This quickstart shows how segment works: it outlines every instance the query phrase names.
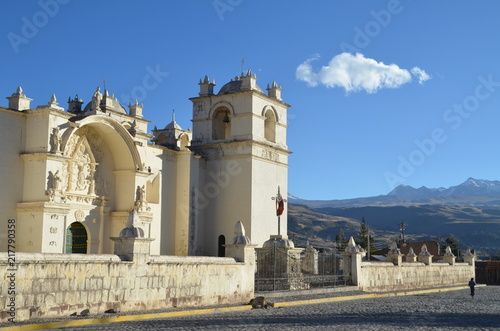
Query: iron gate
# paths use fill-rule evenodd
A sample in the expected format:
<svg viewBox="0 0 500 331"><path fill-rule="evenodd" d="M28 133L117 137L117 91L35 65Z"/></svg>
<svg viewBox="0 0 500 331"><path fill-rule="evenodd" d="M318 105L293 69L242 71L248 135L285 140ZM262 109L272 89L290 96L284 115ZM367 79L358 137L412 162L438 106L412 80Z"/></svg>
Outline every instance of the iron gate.
<svg viewBox="0 0 500 331"><path fill-rule="evenodd" d="M288 291L330 287L345 286L348 282L348 278L343 273L343 255L334 249L330 251L318 253L317 258L312 262L315 264L313 272L304 270L305 258L304 250L279 248L274 245L272 247L259 249L256 252L256 257L255 292L278 291Z"/></svg>

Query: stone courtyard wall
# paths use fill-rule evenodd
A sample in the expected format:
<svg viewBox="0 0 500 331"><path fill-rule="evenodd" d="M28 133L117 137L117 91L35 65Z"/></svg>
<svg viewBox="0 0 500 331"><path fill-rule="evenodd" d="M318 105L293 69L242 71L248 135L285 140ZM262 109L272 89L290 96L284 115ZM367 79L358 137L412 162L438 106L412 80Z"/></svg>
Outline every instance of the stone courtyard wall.
<svg viewBox="0 0 500 331"><path fill-rule="evenodd" d="M0 270L2 277L0 284L0 321L8 321L13 301L15 305L15 320L20 321L38 317L59 316L68 316L75 312L79 313L85 309L89 309L91 314L102 313L108 309L119 307L122 311L224 304L229 303L247 303L254 295L254 263L235 262L235 258L155 256L150 256L147 263L142 263L123 261L116 255L54 254L16 253L14 271L8 263L8 253L0 253ZM15 294L9 292L13 287Z"/></svg>
<svg viewBox="0 0 500 331"><path fill-rule="evenodd" d="M390 262L362 262L357 284L360 290L375 292L416 289L460 285L466 285L475 272L474 266L467 263L456 263L453 265L446 263L432 263L430 266L420 262L404 262L399 265L395 265Z"/></svg>

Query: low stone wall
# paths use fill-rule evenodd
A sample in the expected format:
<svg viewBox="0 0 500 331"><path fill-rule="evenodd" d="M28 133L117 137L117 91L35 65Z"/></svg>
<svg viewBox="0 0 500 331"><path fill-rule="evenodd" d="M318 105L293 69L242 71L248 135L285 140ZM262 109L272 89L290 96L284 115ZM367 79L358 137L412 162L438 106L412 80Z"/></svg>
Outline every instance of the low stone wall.
<svg viewBox="0 0 500 331"><path fill-rule="evenodd" d="M0 321L6 321L12 317L11 311L15 311L15 320L20 321L38 317L59 316L68 316L75 312L79 313L85 309L89 309L91 314L101 313L111 308L119 308L123 311L177 307L198 306L248 302L254 295L254 262L236 262L234 258L150 256L146 263L122 261L117 255L52 254L15 253L15 266L8 264L8 253L0 253L0 273L3 279L0 283Z"/></svg>
<svg viewBox="0 0 500 331"><path fill-rule="evenodd" d="M378 292L427 288L460 285L466 285L472 276L474 278L474 266L467 263L456 263L453 265L446 263L432 263L430 266L420 262L404 262L399 265L395 265L389 262L362 262L360 272L357 281L358 289L365 291Z"/></svg>

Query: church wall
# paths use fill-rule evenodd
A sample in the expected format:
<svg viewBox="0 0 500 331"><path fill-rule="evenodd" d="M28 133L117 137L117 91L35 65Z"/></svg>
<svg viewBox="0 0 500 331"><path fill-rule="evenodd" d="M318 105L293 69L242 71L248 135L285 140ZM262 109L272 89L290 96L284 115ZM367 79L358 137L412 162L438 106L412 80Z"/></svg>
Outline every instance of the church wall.
<svg viewBox="0 0 500 331"><path fill-rule="evenodd" d="M190 189L190 176L191 156L191 152L186 151L184 152L179 152L177 156L177 177L175 213L175 249L171 254L178 256L187 256L188 254L189 217Z"/></svg>
<svg viewBox="0 0 500 331"><path fill-rule="evenodd" d="M97 253L101 254L104 253L109 253L113 252L113 247L110 237L118 233L125 225L122 226L118 229L113 229L113 225L111 215L111 211L115 211L116 207L114 196L116 178L114 172L115 166L110 147L106 144L102 144L101 147L103 152L103 156L98 167L100 172L98 179L102 192L98 192L109 198L105 202L105 208L98 208L99 211L97 232L93 233L101 233L101 238L94 238L100 240ZM68 220L66 228L73 222L77 220L73 215L73 218Z"/></svg>
<svg viewBox="0 0 500 331"><path fill-rule="evenodd" d="M150 237L156 239L151 243L150 250L150 254L167 254L161 250L166 241L164 237L165 232L164 228L169 219L168 212L172 206L169 198L171 190L175 190L175 166L173 169L169 162L164 162L169 152L160 146L150 145L144 140L142 144L137 146L144 170L142 171L129 170L123 171L115 171L117 186L117 199L120 203L116 207L117 212L113 213L116 217L111 234L105 238L113 237L117 237L122 229L126 226L129 213L133 208L137 208L142 221L141 227L144 231L145 237ZM143 206L137 206L138 194L138 190L144 190L145 195L144 197L145 201Z"/></svg>
<svg viewBox="0 0 500 331"><path fill-rule="evenodd" d="M47 165L46 156L42 155L24 154L22 158L24 162L24 176L23 195L21 201L25 202L42 201L47 199L46 192L48 180Z"/></svg>
<svg viewBox="0 0 500 331"><path fill-rule="evenodd" d="M50 111L43 111L36 109L28 111L29 115L27 119L26 149L25 152L32 153L44 153L49 150L48 146L49 138L50 133L49 126L50 121L49 116Z"/></svg>
<svg viewBox="0 0 500 331"><path fill-rule="evenodd" d="M474 266L467 263L455 263L455 265L450 265L447 263L434 263L431 265L424 265L423 263L415 262L402 263L402 265L398 266L385 262L362 262L357 284L360 290L377 292L438 287L457 285L466 285L472 276L474 278Z"/></svg>
<svg viewBox="0 0 500 331"><path fill-rule="evenodd" d="M199 211L205 215L205 228L204 239L206 250L204 254L215 256L218 254L218 239L220 235L224 235L226 243L230 243L231 239L234 236L233 231L235 222L241 221L247 230L251 227L251 221L250 217L252 208L251 201L251 193L252 171L251 164L248 157L233 157L231 158L220 158L208 160L206 164L205 177L205 182L198 187L206 202L206 207Z"/></svg>
<svg viewBox="0 0 500 331"><path fill-rule="evenodd" d="M23 177L24 173L23 161L19 155L20 151L24 149L25 144L26 122L26 117L22 114L16 111L0 108L0 136L2 143L0 146L0 179L1 187L0 210L0 251L7 251L7 233L8 219L16 219L16 203L22 200Z"/></svg>
<svg viewBox="0 0 500 331"><path fill-rule="evenodd" d="M253 263L239 263L231 258L151 256L147 265L121 261L116 255L43 254L17 253L13 280L0 282L0 320L5 322L10 318L8 305L11 301L8 289L10 282L14 281L16 321L20 321L40 317L59 316L69 316L71 313L89 309L91 314L103 313L107 309L119 307L122 312L137 310L179 307L196 307L207 305L246 303L252 298L254 292ZM6 253L0 253L0 272L4 275L10 275Z"/></svg>
<svg viewBox="0 0 500 331"><path fill-rule="evenodd" d="M202 190L205 184L206 166L207 161L199 156L193 155L191 159L190 179L189 196L190 194L189 209L189 223L188 246L188 255L204 255L205 224L206 208L209 202Z"/></svg>
<svg viewBox="0 0 500 331"><path fill-rule="evenodd" d="M118 171L114 171L115 182L114 197L115 203L115 207L117 211L128 211L133 208L136 197L137 186L141 183L136 183L136 174L135 170L120 170Z"/></svg>
<svg viewBox="0 0 500 331"><path fill-rule="evenodd" d="M252 222L251 226L247 227L248 233L253 243L261 247L264 242L269 239L269 234L278 235L278 222L276 214L276 201L271 199L278 194L278 186L280 186L280 194L285 199L287 198L288 186L288 167L286 163L287 156L274 153L271 154L272 161L269 153L262 153L260 157L254 157L252 160L252 174L253 172L251 205L253 206L251 213ZM285 202L285 208L283 213L280 218L280 235L287 235L287 205ZM276 162L276 157L281 162L285 161L285 164Z"/></svg>
<svg viewBox="0 0 500 331"><path fill-rule="evenodd" d="M235 95L231 95L229 101L234 108L236 116L231 123L231 134L233 139L240 140L248 140L253 139L253 131L252 124L253 118L252 109L252 102L251 98L247 97L243 97L237 94Z"/></svg>
<svg viewBox="0 0 500 331"><path fill-rule="evenodd" d="M152 234L152 238L156 238L152 245L157 241L161 245L157 254L175 255L175 223L176 217L175 213L177 208L176 204L177 172L177 167L176 152L169 150L164 150L162 157L162 184L161 207L161 229ZM153 250L151 254L156 254Z"/></svg>

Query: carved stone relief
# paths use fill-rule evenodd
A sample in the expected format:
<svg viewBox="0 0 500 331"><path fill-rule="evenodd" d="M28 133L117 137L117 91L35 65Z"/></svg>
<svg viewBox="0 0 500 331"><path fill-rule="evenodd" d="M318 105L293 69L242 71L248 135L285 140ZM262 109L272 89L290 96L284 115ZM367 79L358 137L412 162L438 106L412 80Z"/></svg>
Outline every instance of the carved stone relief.
<svg viewBox="0 0 500 331"><path fill-rule="evenodd" d="M65 150L65 155L72 158L65 161L62 168L63 176L63 182L62 186L68 200L73 201L89 203L95 202L96 195L103 196L108 194L108 189L105 181L100 172L99 166L104 154L101 147L102 141L102 136L96 131L89 127L83 127L76 132L69 140Z"/></svg>
<svg viewBox="0 0 500 331"><path fill-rule="evenodd" d="M194 106L195 110L195 113L198 115L203 115L205 111L204 108L203 102L196 102Z"/></svg>
<svg viewBox="0 0 500 331"><path fill-rule="evenodd" d="M52 130L52 132L50 140L50 152L53 153L60 153L61 151L61 137L59 133L59 129L58 127L54 127Z"/></svg>
<svg viewBox="0 0 500 331"><path fill-rule="evenodd" d="M48 177L48 189L47 187L46 193L49 197L50 201L54 201L55 197L61 195L62 195L61 186L61 178L59 172L59 170L58 170L54 173L50 171Z"/></svg>
<svg viewBox="0 0 500 331"><path fill-rule="evenodd" d="M146 211L150 211L151 209L148 204L146 200L146 192L145 185L141 186L137 186L136 195L136 199L135 204L137 211L141 212Z"/></svg>
<svg viewBox="0 0 500 331"><path fill-rule="evenodd" d="M279 155L278 153L271 150L265 149L264 150L263 148L261 157L274 161L279 161Z"/></svg>
<svg viewBox="0 0 500 331"><path fill-rule="evenodd" d="M78 222L82 222L85 216L84 212L83 211L79 209L78 211L77 209L74 213L75 220Z"/></svg>

